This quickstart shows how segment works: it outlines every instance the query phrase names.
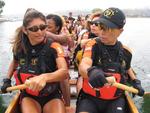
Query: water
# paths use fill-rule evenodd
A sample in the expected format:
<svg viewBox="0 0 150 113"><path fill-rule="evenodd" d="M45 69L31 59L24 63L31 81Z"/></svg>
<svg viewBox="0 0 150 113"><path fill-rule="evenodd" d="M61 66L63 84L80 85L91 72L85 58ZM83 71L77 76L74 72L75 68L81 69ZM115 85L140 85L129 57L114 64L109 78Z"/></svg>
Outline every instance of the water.
<svg viewBox="0 0 150 113"><path fill-rule="evenodd" d="M150 91L150 71L149 67L150 61L150 45L149 47L150 41L150 33L149 28L150 22L150 18L127 18L127 23L124 28L124 31L119 38L119 40L132 49L133 53L132 65L137 74L137 76L142 82L143 87L147 90L145 91ZM4 22L0 23L0 85L2 80L6 75L9 63L11 61L12 57L10 41L14 34L15 29L21 25L21 21L17 21L13 22ZM139 107L139 109L142 102L142 98L137 97L135 100L136 103ZM4 99L7 100L7 98L11 95L9 94L7 95L5 95ZM77 75L74 75L74 72L71 72L73 77ZM5 102L8 103L8 101Z"/></svg>
<svg viewBox="0 0 150 113"><path fill-rule="evenodd" d="M10 62L12 58L11 47L10 42L14 34L16 28L20 26L21 25L21 21L17 21L19 22L4 22L0 23L0 76L5 76L7 72L9 62Z"/></svg>

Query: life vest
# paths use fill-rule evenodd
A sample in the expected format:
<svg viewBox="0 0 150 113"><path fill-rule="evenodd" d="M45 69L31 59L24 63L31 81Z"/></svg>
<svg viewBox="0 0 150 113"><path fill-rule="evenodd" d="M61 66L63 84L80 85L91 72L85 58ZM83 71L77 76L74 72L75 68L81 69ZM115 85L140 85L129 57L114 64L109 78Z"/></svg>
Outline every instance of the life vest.
<svg viewBox="0 0 150 113"><path fill-rule="evenodd" d="M15 72L14 71L14 75L16 82L17 85L25 83L26 80L32 77L40 75L41 73L52 72L56 70L57 69L56 64L53 58L50 58L52 53L51 54L50 46L52 42L51 40L47 40L45 43L45 45L43 45L40 51L36 52L33 50L29 52L26 55L22 50L21 52L17 54L18 58L18 66ZM55 82L57 83L47 83L46 85L40 92L31 90L27 88L25 91L29 94L36 96L45 96L51 93L57 89L58 89L59 85L59 83Z"/></svg>
<svg viewBox="0 0 150 113"><path fill-rule="evenodd" d="M99 40L100 39L96 39L96 41L98 45L99 50L98 53L99 54L95 61L93 62L93 66L98 66L96 67L101 68L104 72L106 77L112 76L116 78L116 82L121 83L125 83L125 79L124 77L126 72L125 69L126 63L124 59L123 54L122 44L119 42L117 42L118 48L119 53L118 51L117 59L114 61L113 62L107 50L102 44ZM96 88L92 88L89 84L88 79L84 79L83 82L83 91L91 95L102 99L109 100L117 98L121 96L124 92L124 91L113 86L104 86L100 88L94 89Z"/></svg>
<svg viewBox="0 0 150 113"><path fill-rule="evenodd" d="M80 50L77 52L76 59L75 61L77 62L75 62L77 66L78 67L82 59L83 51L84 50Z"/></svg>

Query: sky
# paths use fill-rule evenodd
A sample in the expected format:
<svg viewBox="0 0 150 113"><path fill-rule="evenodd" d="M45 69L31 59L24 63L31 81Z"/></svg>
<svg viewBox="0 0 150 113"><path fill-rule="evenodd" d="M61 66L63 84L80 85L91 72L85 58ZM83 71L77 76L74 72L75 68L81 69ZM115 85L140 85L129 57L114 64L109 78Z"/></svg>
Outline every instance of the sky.
<svg viewBox="0 0 150 113"><path fill-rule="evenodd" d="M62 10L77 9L87 9L100 8L105 9L109 7L117 7L121 9L126 9L131 8L129 9L142 8L150 8L150 1L148 0L3 0L5 3L5 5L3 9L3 15L16 14L24 14L27 8L34 8L44 13L49 13Z"/></svg>

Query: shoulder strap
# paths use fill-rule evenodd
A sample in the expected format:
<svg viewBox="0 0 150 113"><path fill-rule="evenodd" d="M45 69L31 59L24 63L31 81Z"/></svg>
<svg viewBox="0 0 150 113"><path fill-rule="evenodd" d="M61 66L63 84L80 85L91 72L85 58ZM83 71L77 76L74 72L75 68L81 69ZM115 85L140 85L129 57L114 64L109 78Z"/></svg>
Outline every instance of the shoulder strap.
<svg viewBox="0 0 150 113"><path fill-rule="evenodd" d="M95 57L96 57L94 63L93 61L94 65L102 65L102 44L99 37L96 37L95 40L97 44L98 49L97 54Z"/></svg>
<svg viewBox="0 0 150 113"><path fill-rule="evenodd" d="M46 58L45 59L48 49L49 51L50 46L53 41L51 39L47 39L47 42L46 43L40 52L39 57L39 63L42 73L46 72L46 66L47 68L45 60Z"/></svg>
<svg viewBox="0 0 150 113"><path fill-rule="evenodd" d="M95 39L98 45L99 50L98 48L99 61L99 63L101 59L101 62L105 60L110 61L111 61L110 55L109 54L106 48L102 43L100 40L99 36L98 38Z"/></svg>
<svg viewBox="0 0 150 113"><path fill-rule="evenodd" d="M40 52L40 56L41 55L45 56L46 52L49 50L50 46L53 41L51 39L47 39L46 43Z"/></svg>
<svg viewBox="0 0 150 113"><path fill-rule="evenodd" d="M119 41L117 42L119 51L118 58L118 62L121 62L122 63L125 58L124 59L123 47L122 43Z"/></svg>

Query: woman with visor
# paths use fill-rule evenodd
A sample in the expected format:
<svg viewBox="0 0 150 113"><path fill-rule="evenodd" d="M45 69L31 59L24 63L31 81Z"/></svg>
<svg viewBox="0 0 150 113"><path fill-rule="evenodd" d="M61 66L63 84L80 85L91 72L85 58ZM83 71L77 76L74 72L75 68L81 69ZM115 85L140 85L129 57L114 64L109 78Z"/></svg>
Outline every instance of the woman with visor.
<svg viewBox="0 0 150 113"><path fill-rule="evenodd" d="M62 100L62 96L59 85L59 82L67 78L66 74L67 76L68 71L66 62L64 58L64 55L62 47L58 43L54 42L51 40L46 38L46 28L47 28L45 16L40 12L34 9L28 9L24 15L23 24L21 27L16 30L16 37L15 35L13 42L12 40L13 59L9 67L8 74L7 72L7 76L8 77L3 80L4 83L1 89L3 93L6 93L6 88L10 86L11 86L11 77L14 76L16 81L17 85L26 83L30 86L24 90L21 90L20 99L20 108L22 113L65 113L65 109L64 104Z"/></svg>
<svg viewBox="0 0 150 113"><path fill-rule="evenodd" d="M110 85L107 80L106 77L111 77L109 76L115 77L116 81L123 84L126 84L127 80L126 79L127 74L130 77L133 87L137 88L139 92L138 95L143 97L144 93L144 89L142 88L140 80L137 79L132 70L131 65L132 54L129 48L128 48L118 41L118 38L123 31L123 28L125 24L125 16L123 12L119 9L117 8L107 8L102 14L100 18L91 22L91 24L92 24L99 27L99 29L97 33L97 38L93 40L90 40L85 46L83 57L79 66L79 72L82 77L83 77L83 81L82 88L78 96L77 104L76 113L128 113L127 109L126 108L126 103L124 91L115 87Z"/></svg>

